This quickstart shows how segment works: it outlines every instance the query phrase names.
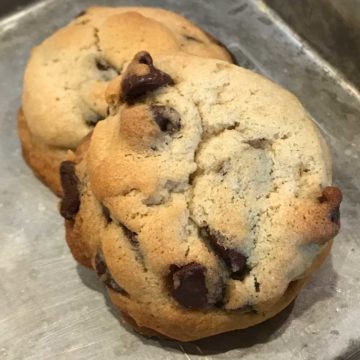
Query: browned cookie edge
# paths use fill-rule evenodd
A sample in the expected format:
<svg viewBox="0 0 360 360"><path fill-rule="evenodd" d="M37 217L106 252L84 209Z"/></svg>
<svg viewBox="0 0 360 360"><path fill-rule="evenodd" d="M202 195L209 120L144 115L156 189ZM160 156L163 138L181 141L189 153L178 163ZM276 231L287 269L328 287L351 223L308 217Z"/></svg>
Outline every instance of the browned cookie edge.
<svg viewBox="0 0 360 360"><path fill-rule="evenodd" d="M204 327L198 327L195 335L191 323L187 329L172 326L171 328L166 327L162 328L157 327L157 331L152 329L148 318L137 317L138 314L129 312L132 309L127 308L126 302L122 302L122 297L114 291L108 290L110 297L115 307L120 310L125 320L138 332L143 335L164 338L169 338L185 342L192 341L211 336L226 332L243 329L259 324L270 319L285 309L294 301L296 297L309 280L314 272L321 266L329 254L334 240L330 240L322 251L314 261L312 265L303 276L303 277L290 283L288 288L278 302L266 312L255 312L248 316L242 321L238 318L233 321L214 328L208 326ZM231 313L228 314L231 318Z"/></svg>
<svg viewBox="0 0 360 360"><path fill-rule="evenodd" d="M66 158L67 150L53 149L43 144L38 144L30 132L24 115L21 107L18 112L17 121L17 129L22 149L23 158L31 169L36 177L56 194L61 197L62 195L62 191L59 174L60 163Z"/></svg>

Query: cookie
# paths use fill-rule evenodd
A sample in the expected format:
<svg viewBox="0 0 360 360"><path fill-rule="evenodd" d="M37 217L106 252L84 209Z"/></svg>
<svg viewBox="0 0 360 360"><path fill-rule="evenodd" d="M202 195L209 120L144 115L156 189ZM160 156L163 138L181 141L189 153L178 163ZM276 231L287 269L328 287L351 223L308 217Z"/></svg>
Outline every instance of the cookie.
<svg viewBox="0 0 360 360"><path fill-rule="evenodd" d="M89 9L53 35L33 50L25 71L22 106L18 119L19 134L25 159L37 175L57 194L61 193L60 180L58 176L59 163L65 158L68 149L75 150L83 138L93 129L96 124L107 116L107 106L104 95L108 82L121 74L126 65L138 51L145 50L151 51L154 56L182 51L198 56L209 57L232 61L230 53L214 39L183 17L169 11L153 8L129 7L117 8L95 7Z"/></svg>
<svg viewBox="0 0 360 360"><path fill-rule="evenodd" d="M141 332L157 334L182 341L189 341L228 331L252 326L273 316L289 304L328 254L333 238L339 231L341 191L331 185L331 162L327 145L299 102L293 95L260 75L222 61L180 54L161 57L154 61L149 53L141 52L135 56L121 77L110 84L106 94L110 107L110 116L97 125L92 135L62 166L62 177L65 196L60 206L65 220L68 245L77 261L95 270L108 289L112 302L125 314L125 318Z"/></svg>

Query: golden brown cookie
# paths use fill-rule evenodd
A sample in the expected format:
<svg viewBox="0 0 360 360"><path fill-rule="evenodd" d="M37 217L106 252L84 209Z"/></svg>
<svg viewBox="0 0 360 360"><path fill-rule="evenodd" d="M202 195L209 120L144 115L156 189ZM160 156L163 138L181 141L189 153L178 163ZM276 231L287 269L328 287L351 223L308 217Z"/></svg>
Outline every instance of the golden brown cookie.
<svg viewBox="0 0 360 360"><path fill-rule="evenodd" d="M181 54L160 57L154 62L149 53L138 53L121 77L108 86L107 97L111 105L111 115L97 125L90 139L60 166L64 195L60 211L66 220L67 240L74 257L81 263L95 270L108 289L113 303L141 329L149 330L177 340L188 341L236 329L246 328L273 316L289 304L329 252L332 238L339 232L341 191L331 185L331 167L328 149L319 131L293 95L259 75L219 60L208 59Z"/></svg>
<svg viewBox="0 0 360 360"><path fill-rule="evenodd" d="M59 30L33 50L25 71L22 104L22 114L19 118L20 138L23 148L24 157L37 176L55 192L59 194L58 168L68 149L75 150L82 138L88 134L98 122L107 116L107 106L104 93L109 81L121 74L126 65L138 51L149 50L156 56L182 51L199 56L216 58L232 62L231 54L213 39L189 21L181 16L166 10L153 8L129 7L118 8L92 7L65 27Z"/></svg>
<svg viewBox="0 0 360 360"><path fill-rule="evenodd" d="M35 141L30 132L22 110L21 108L18 113L17 124L18 135L22 146L22 153L24 158L28 165L32 168L33 172L43 183L48 185L54 193L61 197L62 191L59 175L59 165L66 157L67 151L59 148L52 148L38 141Z"/></svg>

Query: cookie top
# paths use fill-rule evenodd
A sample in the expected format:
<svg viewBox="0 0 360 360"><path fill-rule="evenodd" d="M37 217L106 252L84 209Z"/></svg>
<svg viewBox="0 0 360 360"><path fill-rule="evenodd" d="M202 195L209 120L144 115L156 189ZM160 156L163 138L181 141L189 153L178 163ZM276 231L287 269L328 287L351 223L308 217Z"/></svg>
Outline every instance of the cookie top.
<svg viewBox="0 0 360 360"><path fill-rule="evenodd" d="M165 304L175 311L183 309L211 309L216 312L252 309L266 311L279 301L290 284L304 275L329 241L339 230L340 190L331 186L331 167L328 149L321 135L296 98L286 90L257 74L222 61L180 54L161 57L154 62L149 54L140 52L129 66L117 86L110 86L107 95L111 105L111 115L95 127L87 154L80 168L87 173L80 176L94 199L102 210L96 216L106 217L112 223L97 233L108 268L114 279L132 298L154 309Z"/></svg>
<svg viewBox="0 0 360 360"><path fill-rule="evenodd" d="M119 75L127 64L138 51L148 50L155 56L181 51L200 56L218 58L231 62L231 55L213 39L189 21L181 16L163 9L135 7L112 8L94 7L89 9L65 27L58 31L33 50L25 72L22 104L25 117L32 135L46 145L68 149L75 149L83 137L88 134L95 124L107 116L107 106L104 96L108 81Z"/></svg>

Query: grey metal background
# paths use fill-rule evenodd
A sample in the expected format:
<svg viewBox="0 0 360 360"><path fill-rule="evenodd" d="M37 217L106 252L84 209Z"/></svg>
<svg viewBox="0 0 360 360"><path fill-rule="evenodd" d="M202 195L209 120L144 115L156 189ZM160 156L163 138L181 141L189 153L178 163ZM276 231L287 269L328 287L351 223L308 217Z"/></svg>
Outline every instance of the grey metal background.
<svg viewBox="0 0 360 360"><path fill-rule="evenodd" d="M164 7L182 13L218 37L232 49L240 64L259 72L280 83L298 95L327 138L333 150L334 166L334 182L342 188L345 196L342 208L342 230L335 243L332 254L290 308L272 320L251 329L218 336L191 344L145 339L119 323L108 303L102 287L95 278L94 274L76 265L65 244L62 220L57 213L55 196L36 180L23 162L16 134L15 118L20 101L23 70L31 48L93 2L89 0L44 0L0 19L0 265L0 359L133 359L254 359L299 360L359 359L357 352L360 348L360 227L359 223L360 203L360 96L355 87L304 43L277 15L260 0L192 1L167 0L117 1L96 1L98 5L121 5L138 4Z"/></svg>
<svg viewBox="0 0 360 360"><path fill-rule="evenodd" d="M332 64L344 73L348 80L360 87L360 0L296 0L292 1L284 0L265 0L265 2L275 9L291 26L295 30L313 46L318 50L321 55Z"/></svg>

